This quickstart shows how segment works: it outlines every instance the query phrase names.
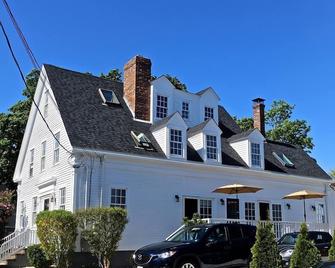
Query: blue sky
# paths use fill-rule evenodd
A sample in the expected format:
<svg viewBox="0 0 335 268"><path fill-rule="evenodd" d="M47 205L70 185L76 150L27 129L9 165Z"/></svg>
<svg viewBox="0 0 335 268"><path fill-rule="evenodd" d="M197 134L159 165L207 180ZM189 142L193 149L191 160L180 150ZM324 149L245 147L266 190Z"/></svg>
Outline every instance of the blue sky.
<svg viewBox="0 0 335 268"><path fill-rule="evenodd" d="M312 154L327 171L335 167L334 117L335 83L335 1L286 0L276 1L268 0L180 1L109 1L69 0L47 1L43 0L25 1L8 0L19 23L39 61L43 63L49 63L71 69L98 74L113 68L123 68L124 63L134 55L140 54L150 58L153 64L153 74L158 75L166 73L178 76L188 87L189 91L197 91L211 85L220 95L222 103L232 115L243 116L251 116L251 98L264 97L268 106L273 100L284 99L296 106L294 117L307 120L311 124L315 147ZM0 113L21 98L22 83L10 57L2 35L0 41ZM30 70L31 66L3 8L0 8L0 18L4 23L14 44L14 48L27 74Z"/></svg>

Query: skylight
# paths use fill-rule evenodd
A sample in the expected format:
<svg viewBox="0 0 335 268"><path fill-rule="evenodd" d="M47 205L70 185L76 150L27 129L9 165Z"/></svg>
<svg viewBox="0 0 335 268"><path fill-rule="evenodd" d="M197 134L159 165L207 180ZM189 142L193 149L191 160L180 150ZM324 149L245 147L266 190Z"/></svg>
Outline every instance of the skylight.
<svg viewBox="0 0 335 268"><path fill-rule="evenodd" d="M143 149L150 151L154 151L154 148L151 142L146 136L145 134L141 133L137 134L133 131L131 131L131 135L135 143L136 147L136 148Z"/></svg>
<svg viewBox="0 0 335 268"><path fill-rule="evenodd" d="M294 165L287 156L283 153L278 153L274 152L272 153L277 160L284 166L289 167L294 167Z"/></svg>
<svg viewBox="0 0 335 268"><path fill-rule="evenodd" d="M111 104L115 104L119 105L120 103L114 91L110 90L103 89L99 89L99 92L104 104L110 105Z"/></svg>

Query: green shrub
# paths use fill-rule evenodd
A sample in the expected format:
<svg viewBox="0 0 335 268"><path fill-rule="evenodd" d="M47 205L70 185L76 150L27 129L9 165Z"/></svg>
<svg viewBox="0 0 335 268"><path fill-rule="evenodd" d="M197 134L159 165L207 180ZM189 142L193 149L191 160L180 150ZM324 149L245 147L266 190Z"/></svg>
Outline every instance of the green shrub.
<svg viewBox="0 0 335 268"><path fill-rule="evenodd" d="M71 212L63 210L56 210L52 211L44 211L38 214L36 219L37 229L37 234L39 238L42 248L46 254L49 259L55 264L57 268L62 268L69 267L69 263L70 255L73 250L76 237L77 222L74 216Z"/></svg>
<svg viewBox="0 0 335 268"><path fill-rule="evenodd" d="M315 268L313 267L318 267L321 261L321 256L319 250L315 247L314 242L308 239L308 230L307 226L304 222L301 226L300 232L297 239L294 250L291 257L290 264L290 268L310 267Z"/></svg>
<svg viewBox="0 0 335 268"><path fill-rule="evenodd" d="M43 250L40 245L32 245L27 248L27 256L29 264L30 265L34 266L36 268L45 268L49 267L49 262Z"/></svg>
<svg viewBox="0 0 335 268"><path fill-rule="evenodd" d="M329 255L329 260L331 261L335 261L335 229L334 227L333 238L331 242L331 246L328 253Z"/></svg>
<svg viewBox="0 0 335 268"><path fill-rule="evenodd" d="M192 219L186 218L188 217L183 218L183 224L186 226L192 226L206 223L205 221L201 219L200 215L196 213L194 213Z"/></svg>
<svg viewBox="0 0 335 268"><path fill-rule="evenodd" d="M117 248L123 232L127 223L127 214L125 210L120 208L90 208L85 210L81 210L76 213L76 217L78 221L82 237L86 240L89 246L90 250L98 259L100 267L109 268L114 253Z"/></svg>
<svg viewBox="0 0 335 268"><path fill-rule="evenodd" d="M273 230L273 226L268 220L264 225L259 222L257 226L256 237L256 241L251 249L252 257L250 265L250 268L277 268L282 267L281 260L278 249L275 235Z"/></svg>

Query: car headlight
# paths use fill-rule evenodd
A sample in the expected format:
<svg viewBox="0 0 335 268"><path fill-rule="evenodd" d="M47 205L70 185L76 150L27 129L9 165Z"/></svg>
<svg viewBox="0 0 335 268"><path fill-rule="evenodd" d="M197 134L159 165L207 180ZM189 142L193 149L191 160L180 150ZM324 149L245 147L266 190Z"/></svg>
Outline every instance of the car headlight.
<svg viewBox="0 0 335 268"><path fill-rule="evenodd" d="M133 254L132 257L134 261L136 258L136 254Z"/></svg>
<svg viewBox="0 0 335 268"><path fill-rule="evenodd" d="M288 249L288 250L280 252L281 257L288 258L286 257L291 257L292 253L293 253L293 249Z"/></svg>
<svg viewBox="0 0 335 268"><path fill-rule="evenodd" d="M172 256L177 252L175 251L170 251L166 252L158 254L157 255L158 258L164 259L168 258Z"/></svg>

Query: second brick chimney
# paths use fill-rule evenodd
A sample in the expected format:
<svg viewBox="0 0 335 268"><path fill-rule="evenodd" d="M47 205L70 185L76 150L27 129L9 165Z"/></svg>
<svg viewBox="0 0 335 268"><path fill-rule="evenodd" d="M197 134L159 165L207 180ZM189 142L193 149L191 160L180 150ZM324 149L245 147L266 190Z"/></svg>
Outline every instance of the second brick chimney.
<svg viewBox="0 0 335 268"><path fill-rule="evenodd" d="M257 98L253 100L253 114L254 128L255 128L259 129L261 133L265 136L265 106L264 102L265 100L261 98Z"/></svg>
<svg viewBox="0 0 335 268"><path fill-rule="evenodd" d="M127 101L130 108L134 114L135 118L148 121L150 120L150 92L151 70L151 63L150 59L145 58L141 56L135 56L125 64L124 69L124 97Z"/></svg>

